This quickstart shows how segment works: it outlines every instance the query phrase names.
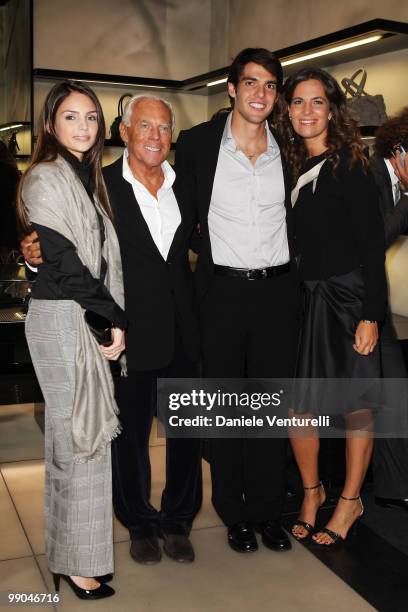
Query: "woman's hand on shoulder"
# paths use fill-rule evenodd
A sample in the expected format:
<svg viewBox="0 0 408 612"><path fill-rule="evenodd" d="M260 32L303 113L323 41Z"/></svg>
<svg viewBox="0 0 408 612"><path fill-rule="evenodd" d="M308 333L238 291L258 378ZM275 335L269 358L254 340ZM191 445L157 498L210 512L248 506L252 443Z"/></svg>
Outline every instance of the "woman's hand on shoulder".
<svg viewBox="0 0 408 612"><path fill-rule="evenodd" d="M355 344L353 344L353 347L356 352L362 355L367 355L373 352L377 344L379 335L378 332L378 326L377 322L369 322L364 320L360 321L356 329L355 336Z"/></svg>
<svg viewBox="0 0 408 612"><path fill-rule="evenodd" d="M125 349L125 331L119 328L113 328L111 329L113 343L109 346L104 346L100 345L100 349L105 358L109 360L118 360L121 354Z"/></svg>

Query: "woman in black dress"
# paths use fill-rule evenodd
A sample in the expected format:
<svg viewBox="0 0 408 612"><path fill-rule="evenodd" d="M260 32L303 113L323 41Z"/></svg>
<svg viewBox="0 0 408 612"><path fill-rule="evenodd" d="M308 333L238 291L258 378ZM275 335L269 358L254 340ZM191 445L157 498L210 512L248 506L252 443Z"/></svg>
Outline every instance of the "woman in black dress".
<svg viewBox="0 0 408 612"><path fill-rule="evenodd" d="M293 178L292 202L299 275L303 285L304 311L297 366L297 378L372 379L382 376L378 345L378 323L384 318L386 303L386 284L384 268L384 232L375 184L365 159L355 123L348 117L344 95L333 77L321 69L303 69L285 83L285 96L289 109L287 125L289 133L284 153ZM348 402L341 396L333 414L344 416L346 432L346 475L344 487L335 510L326 527L312 535L317 544L329 546L343 541L352 525L363 512L360 491L370 460L373 446L371 404L358 400ZM293 535L299 540L313 534L317 511L325 500L325 492L318 473L319 436L316 429L311 428L299 438L293 428L290 433L295 457L301 473L305 494L298 521L292 528ZM325 402L307 401L295 406L295 412L305 415L331 414Z"/></svg>

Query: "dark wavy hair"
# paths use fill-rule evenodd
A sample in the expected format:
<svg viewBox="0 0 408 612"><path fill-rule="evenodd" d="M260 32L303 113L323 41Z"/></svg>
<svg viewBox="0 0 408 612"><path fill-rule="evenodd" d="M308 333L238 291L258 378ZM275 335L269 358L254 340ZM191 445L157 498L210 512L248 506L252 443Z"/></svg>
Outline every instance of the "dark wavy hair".
<svg viewBox="0 0 408 612"><path fill-rule="evenodd" d="M349 161L350 167L359 160L365 168L368 162L363 151L363 146L357 124L350 116L347 109L346 98L336 80L326 71L316 68L303 68L294 75L287 79L284 86L284 97L286 104L285 112L281 116L277 126L282 142L282 151L290 170L293 182L295 183L307 158L307 152L304 139L293 130L289 117L288 109L291 103L296 87L301 83L313 79L321 82L328 100L332 117L328 124L327 147L326 156L333 165L333 170L335 170L339 162L338 150L344 147L348 148L350 154Z"/></svg>
<svg viewBox="0 0 408 612"><path fill-rule="evenodd" d="M95 105L97 116L98 128L95 143L84 155L83 162L91 167L91 173L94 183L98 200L108 216L112 219L112 213L101 169L101 161L105 137L105 123L102 108L96 95L92 89L83 83L71 80L67 80L55 85L49 92L45 100L39 119L38 136L35 148L29 165L20 182L16 204L17 216L21 229L25 233L30 232L30 226L22 196L22 188L25 177L30 170L41 162L50 162L55 160L62 147L55 133L55 120L58 109L63 101L72 93L77 92L85 95L90 98Z"/></svg>
<svg viewBox="0 0 408 612"><path fill-rule="evenodd" d="M391 158L393 155L393 148L397 145L402 145L408 153L408 105L401 112L390 119L381 126L375 133L375 153L384 158Z"/></svg>

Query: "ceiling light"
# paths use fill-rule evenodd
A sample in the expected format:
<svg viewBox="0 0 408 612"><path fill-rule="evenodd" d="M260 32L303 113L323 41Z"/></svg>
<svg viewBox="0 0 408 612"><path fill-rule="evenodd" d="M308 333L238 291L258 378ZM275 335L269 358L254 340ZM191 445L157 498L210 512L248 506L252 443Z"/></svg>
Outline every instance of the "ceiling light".
<svg viewBox="0 0 408 612"><path fill-rule="evenodd" d="M0 126L0 131L4 131L11 130L23 127L23 124L21 123L14 123L16 124L11 123L1 127Z"/></svg>
<svg viewBox="0 0 408 612"><path fill-rule="evenodd" d="M210 87L219 84L227 82L227 77L221 79L207 83L207 87Z"/></svg>
<svg viewBox="0 0 408 612"><path fill-rule="evenodd" d="M300 56L295 58L281 61L282 66L286 66L300 62L306 61L312 59L341 51L355 47L371 43L377 41L383 37L380 35L376 35L370 37L346 43L333 47L328 48L318 51L313 52L309 54Z"/></svg>

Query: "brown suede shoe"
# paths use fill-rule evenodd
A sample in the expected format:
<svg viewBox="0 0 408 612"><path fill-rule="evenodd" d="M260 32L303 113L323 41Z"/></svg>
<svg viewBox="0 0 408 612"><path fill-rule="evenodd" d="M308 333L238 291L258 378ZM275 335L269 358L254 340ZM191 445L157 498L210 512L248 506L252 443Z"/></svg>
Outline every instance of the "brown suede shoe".
<svg viewBox="0 0 408 612"><path fill-rule="evenodd" d="M176 561L182 563L193 562L195 558L195 555L193 547L187 535L171 534L167 534L163 533L164 544L163 549L167 556Z"/></svg>
<svg viewBox="0 0 408 612"><path fill-rule="evenodd" d="M151 536L146 538L131 540L130 553L131 557L138 563L148 565L155 564L160 562L162 555L160 546L157 537Z"/></svg>

